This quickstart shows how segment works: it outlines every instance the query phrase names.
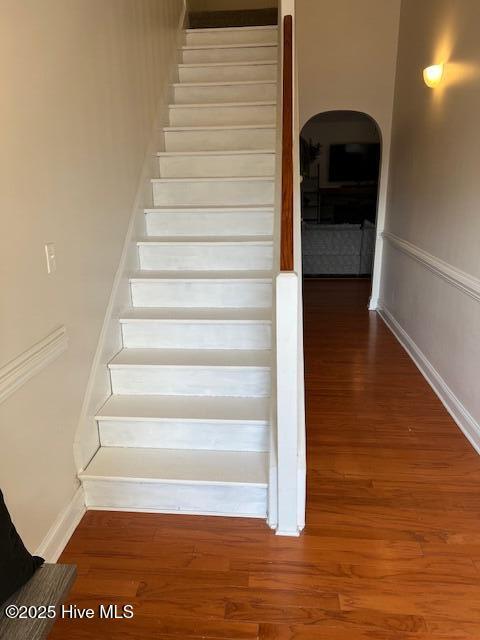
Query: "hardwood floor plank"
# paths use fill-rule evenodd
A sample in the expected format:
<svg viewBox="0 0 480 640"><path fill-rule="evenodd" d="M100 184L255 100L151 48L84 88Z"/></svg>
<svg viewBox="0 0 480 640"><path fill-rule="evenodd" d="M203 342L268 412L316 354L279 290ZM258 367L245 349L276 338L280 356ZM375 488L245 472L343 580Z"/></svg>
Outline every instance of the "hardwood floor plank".
<svg viewBox="0 0 480 640"><path fill-rule="evenodd" d="M274 607L255 602L249 602L229 601L226 608L226 619L249 621L262 623L266 622L319 625L319 632L322 624L327 627L342 627L347 631L351 625L365 625L379 630L411 632L427 631L426 622L422 616L406 614L396 614L364 609L360 609L352 611L332 611L315 608L288 607L282 610Z"/></svg>
<svg viewBox="0 0 480 640"><path fill-rule="evenodd" d="M218 553L230 558L253 559L269 559L279 561L306 561L315 563L330 560L330 561L360 563L367 560L419 558L423 555L422 548L418 542L337 538L304 538L296 544L289 541L282 546L273 547L252 543L246 543L241 546L228 543L212 543L200 542L195 546L199 552L212 553L215 548Z"/></svg>
<svg viewBox="0 0 480 640"><path fill-rule="evenodd" d="M200 585L206 588L210 586L215 587L247 587L249 574L244 571L216 571L188 569L165 569L150 567L150 570L130 568L126 570L122 565L108 568L91 566L86 575L90 580L110 579L115 580L121 578L135 580L142 586L142 594L144 594L144 587L151 589Z"/></svg>
<svg viewBox="0 0 480 640"><path fill-rule="evenodd" d="M177 616L163 616L156 619L150 616L144 617L137 614L133 620L118 620L113 622L108 620L77 620L74 624L61 620L56 623L49 640L58 640L64 637L80 640L91 638L98 638L104 640L197 640L201 639L218 640L256 640L259 635L258 625L253 623L231 622L223 620L209 620L201 617L195 618L185 618Z"/></svg>
<svg viewBox="0 0 480 640"><path fill-rule="evenodd" d="M446 635L433 635L429 632L404 632L380 630L370 627L362 627L355 625L349 625L347 628L343 627L335 627L323 625L289 625L261 624L259 631L259 640L318 640L322 638L329 640L439 640L447 640ZM458 635L454 637L458 640L473 640L473 636Z"/></svg>

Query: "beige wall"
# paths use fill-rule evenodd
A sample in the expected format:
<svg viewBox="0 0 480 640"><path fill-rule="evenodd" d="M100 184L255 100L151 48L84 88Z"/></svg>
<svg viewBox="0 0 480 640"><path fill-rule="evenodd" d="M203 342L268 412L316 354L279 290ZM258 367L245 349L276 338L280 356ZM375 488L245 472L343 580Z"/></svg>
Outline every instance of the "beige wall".
<svg viewBox="0 0 480 640"><path fill-rule="evenodd" d="M276 7L278 3L278 0L188 0L188 4L189 10L194 12L201 11L223 11L234 10L259 9Z"/></svg>
<svg viewBox="0 0 480 640"><path fill-rule="evenodd" d="M35 549L77 487L72 448L85 389L139 182L159 100L165 96L183 0L0 0L0 75L2 79L2 98L0 102L0 209L3 245L0 254L0 367L64 323L69 330L69 350L0 405L0 483L20 531L30 548ZM58 271L49 277L45 271L44 243L56 243Z"/></svg>
<svg viewBox="0 0 480 640"><path fill-rule="evenodd" d="M390 131L393 99L400 0L296 0L297 39L300 95L300 123L301 127L311 117L322 111L342 109L362 111L375 118L387 137Z"/></svg>
<svg viewBox="0 0 480 640"><path fill-rule="evenodd" d="M441 268L449 265L475 278L480 278L480 190L479 167L480 131L480 47L478 33L480 21L480 3L476 0L403 0L394 117L387 230L431 255ZM383 302L471 415L478 425L480 421L480 307L478 299L467 295L412 258L387 243L382 290ZM433 91L424 85L421 74L425 65L446 62L444 81Z"/></svg>
<svg viewBox="0 0 480 640"><path fill-rule="evenodd" d="M313 116L320 112L334 110L354 110L363 112L375 119L382 133L382 161L377 222L380 231L384 226L390 146L392 112L395 75L400 0L296 0L296 32L298 57L299 113L301 127ZM378 293L382 245L378 243L375 264L372 303L374 307Z"/></svg>

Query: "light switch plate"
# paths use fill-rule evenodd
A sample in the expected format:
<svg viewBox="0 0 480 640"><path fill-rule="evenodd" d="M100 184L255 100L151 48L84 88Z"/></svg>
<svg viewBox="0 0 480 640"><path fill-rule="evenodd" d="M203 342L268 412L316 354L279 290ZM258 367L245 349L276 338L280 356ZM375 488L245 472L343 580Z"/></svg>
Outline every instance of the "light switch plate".
<svg viewBox="0 0 480 640"><path fill-rule="evenodd" d="M54 243L46 243L45 246L45 250L47 266L47 270L48 274L53 274L56 270L56 258L55 247Z"/></svg>

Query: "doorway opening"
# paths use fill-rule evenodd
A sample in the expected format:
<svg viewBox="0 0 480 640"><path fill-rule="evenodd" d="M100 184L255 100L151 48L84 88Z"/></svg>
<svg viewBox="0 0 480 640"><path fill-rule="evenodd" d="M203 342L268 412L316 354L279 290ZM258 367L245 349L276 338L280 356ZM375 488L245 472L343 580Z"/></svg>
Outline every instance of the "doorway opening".
<svg viewBox="0 0 480 640"><path fill-rule="evenodd" d="M367 114L354 111L329 111L315 115L303 127L300 136L300 160L302 180L301 188L303 273L305 277L340 277L371 278L374 259L381 150L381 135L377 123Z"/></svg>

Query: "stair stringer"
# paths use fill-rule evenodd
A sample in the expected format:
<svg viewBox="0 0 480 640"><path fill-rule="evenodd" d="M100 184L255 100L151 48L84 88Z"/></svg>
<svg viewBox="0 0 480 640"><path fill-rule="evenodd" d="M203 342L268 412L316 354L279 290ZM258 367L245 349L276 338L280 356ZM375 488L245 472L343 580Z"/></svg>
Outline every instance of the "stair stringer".
<svg viewBox="0 0 480 640"><path fill-rule="evenodd" d="M178 80L178 51L184 41L188 17L185 1L180 14L175 41L172 45L170 60L166 61L169 70L160 95L157 111L152 126L149 145L146 150L122 250L114 279L87 384L77 429L75 434L73 451L76 468L78 473L84 470L100 447L99 430L95 415L111 394L111 384L108 363L123 348L121 326L118 320L119 313L132 307L130 288L128 274L138 269L138 254L135 239L145 235L145 209L153 205L151 182L158 175L158 166L157 151L164 151L164 142L163 127L169 124L169 105L171 101L171 85Z"/></svg>

